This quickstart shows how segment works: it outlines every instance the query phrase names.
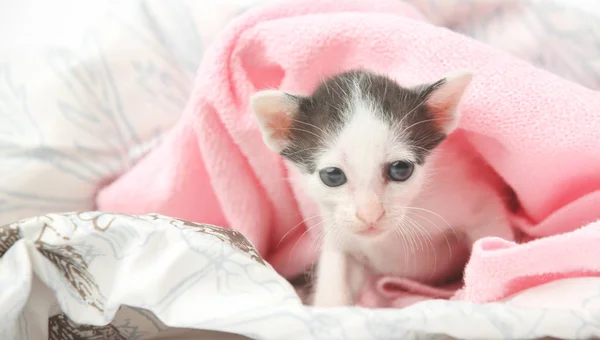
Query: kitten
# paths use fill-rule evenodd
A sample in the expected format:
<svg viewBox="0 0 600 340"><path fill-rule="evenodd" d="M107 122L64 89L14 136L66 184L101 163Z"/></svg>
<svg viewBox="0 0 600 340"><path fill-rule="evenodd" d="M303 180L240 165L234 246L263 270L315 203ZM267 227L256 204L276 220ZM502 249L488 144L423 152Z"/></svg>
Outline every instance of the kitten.
<svg viewBox="0 0 600 340"><path fill-rule="evenodd" d="M468 256L457 256L461 247L468 249L479 238L491 236L513 239L504 204L495 184L489 181L493 174L468 146L462 133L454 133L460 118L458 105L472 78L470 73L454 74L433 83L409 88L401 86L388 77L361 70L353 70L334 76L324 81L311 96L294 95L272 90L255 93L250 102L267 146L292 163L302 174L305 189L319 205L323 220L323 242L319 258L313 304L319 306L340 306L353 304L357 293L369 275L395 275L428 284L439 284L456 278L462 271Z"/></svg>

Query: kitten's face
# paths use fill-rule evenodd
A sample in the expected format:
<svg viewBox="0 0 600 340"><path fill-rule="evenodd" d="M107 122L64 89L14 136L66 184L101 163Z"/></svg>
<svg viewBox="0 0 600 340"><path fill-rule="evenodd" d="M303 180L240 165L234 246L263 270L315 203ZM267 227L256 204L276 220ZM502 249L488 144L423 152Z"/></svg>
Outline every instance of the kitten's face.
<svg viewBox="0 0 600 340"><path fill-rule="evenodd" d="M339 231L363 234L372 234L400 226L404 215L404 207L410 206L412 201L420 191L426 175L426 164L420 161L421 154L415 153L415 147L423 147L419 145L412 145L400 126L392 126L380 119L367 103L357 100L348 121L335 138L331 138L321 152L314 156L315 172L304 172L304 180L308 191L322 207L324 217L330 220L325 225ZM441 141L442 135L433 133L431 137L437 139L433 143Z"/></svg>
<svg viewBox="0 0 600 340"><path fill-rule="evenodd" d="M456 107L471 77L468 73L443 79L433 84L414 88L403 88L388 78L361 71L352 71L328 79L309 97L293 96L275 91L265 91L253 96L253 108L258 118L266 144L296 165L303 175L308 192L321 207L328 232L352 234L367 237L382 235L409 222L405 217L406 210L421 191L427 177L427 156L456 126L458 119Z"/></svg>

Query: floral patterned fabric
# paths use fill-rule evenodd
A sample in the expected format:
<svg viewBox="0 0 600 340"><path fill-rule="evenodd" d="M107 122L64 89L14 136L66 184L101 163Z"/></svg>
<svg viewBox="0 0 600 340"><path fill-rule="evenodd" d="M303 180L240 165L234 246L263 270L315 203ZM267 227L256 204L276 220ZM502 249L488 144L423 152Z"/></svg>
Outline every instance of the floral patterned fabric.
<svg viewBox="0 0 600 340"><path fill-rule="evenodd" d="M153 214L140 216L88 212L43 215L0 227L0 339L49 340L76 339L80 340L217 339L374 339L538 339L546 336L567 339L586 339L600 334L600 279L596 278L557 281L519 294L502 303L479 305L469 303L431 300L403 309L381 309L375 310L355 308L321 309L304 306L290 284L273 270L260 256L246 238L237 231Z"/></svg>

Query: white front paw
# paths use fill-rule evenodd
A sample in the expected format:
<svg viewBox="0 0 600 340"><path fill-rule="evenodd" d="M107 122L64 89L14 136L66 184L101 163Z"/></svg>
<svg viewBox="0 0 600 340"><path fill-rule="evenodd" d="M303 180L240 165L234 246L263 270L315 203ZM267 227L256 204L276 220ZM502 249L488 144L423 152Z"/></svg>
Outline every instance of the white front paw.
<svg viewBox="0 0 600 340"><path fill-rule="evenodd" d="M349 294L340 291L334 292L328 291L330 292L316 292L313 299L313 305L317 307L340 307L353 305Z"/></svg>

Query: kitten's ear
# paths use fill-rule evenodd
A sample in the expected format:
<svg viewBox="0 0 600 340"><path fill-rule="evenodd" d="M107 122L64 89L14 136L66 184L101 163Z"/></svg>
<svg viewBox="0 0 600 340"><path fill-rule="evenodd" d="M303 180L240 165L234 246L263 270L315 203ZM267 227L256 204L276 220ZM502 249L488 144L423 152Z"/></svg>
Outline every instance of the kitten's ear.
<svg viewBox="0 0 600 340"><path fill-rule="evenodd" d="M266 90L254 94L251 98L251 107L257 119L265 144L273 151L279 153L286 148L289 142L289 131L295 115L299 112L299 98L280 91L272 90Z"/></svg>
<svg viewBox="0 0 600 340"><path fill-rule="evenodd" d="M429 109L434 115L437 122L444 132L444 133L449 134L457 128L460 118L460 113L458 109L461 100L473 77L473 73L469 72L461 72L459 73L454 73L424 88L426 95L426 102Z"/></svg>

